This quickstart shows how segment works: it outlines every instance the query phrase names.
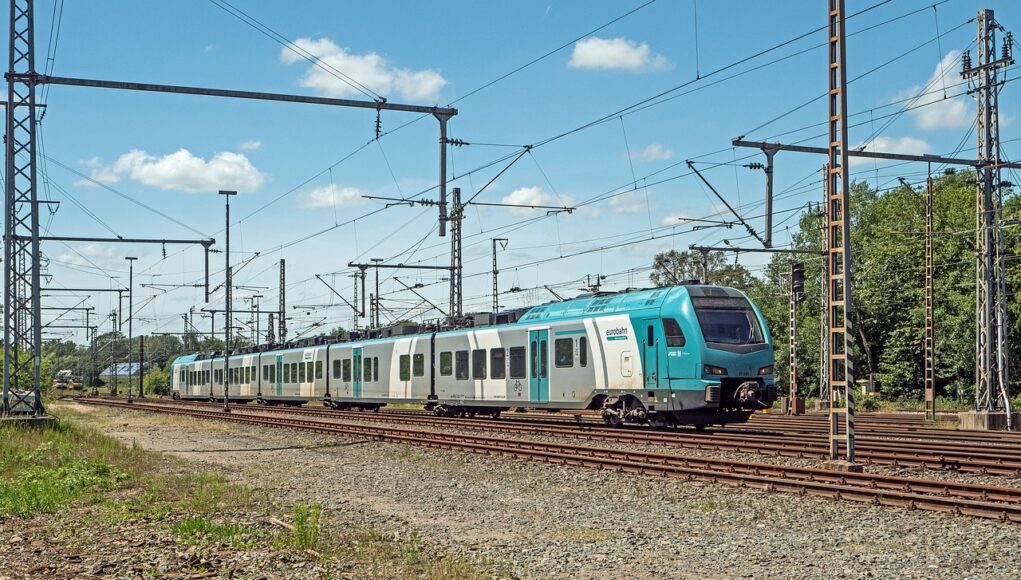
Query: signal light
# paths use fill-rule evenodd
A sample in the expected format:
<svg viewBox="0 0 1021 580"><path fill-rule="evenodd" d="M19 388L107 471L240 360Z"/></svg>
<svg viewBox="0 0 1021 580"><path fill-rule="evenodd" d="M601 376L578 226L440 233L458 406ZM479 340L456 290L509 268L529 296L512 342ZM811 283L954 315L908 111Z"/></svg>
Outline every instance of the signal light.
<svg viewBox="0 0 1021 580"><path fill-rule="evenodd" d="M795 262L791 264L791 290L795 300L800 303L804 298L804 286L805 279L804 262Z"/></svg>

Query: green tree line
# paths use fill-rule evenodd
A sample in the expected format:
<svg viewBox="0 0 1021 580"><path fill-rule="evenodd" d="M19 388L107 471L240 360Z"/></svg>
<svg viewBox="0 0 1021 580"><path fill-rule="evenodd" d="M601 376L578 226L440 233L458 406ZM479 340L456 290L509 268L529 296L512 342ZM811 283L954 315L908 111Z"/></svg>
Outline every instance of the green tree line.
<svg viewBox="0 0 1021 580"><path fill-rule="evenodd" d="M854 346L854 362L860 379L872 379L884 398L895 400L921 400L923 390L925 185L879 190L865 181L856 181L851 189ZM974 397L975 334L975 173L948 171L934 179L934 304L937 395L968 403ZM743 289L763 312L772 333L776 355L776 378L785 388L788 380L789 290L790 254L775 254L758 277L734 262L732 254L709 253L710 281ZM818 394L821 359L821 257L806 255L795 258L805 264L805 299L798 307L798 361L802 395ZM1012 292L1020 280L1021 236L1010 224L1021 212L1021 202L1008 191L1004 200L1002 235L1007 268L1009 332L1008 345L1021 345L1021 299ZM651 281L660 286L679 280L701 277L701 255L697 252L669 252L655 256ZM822 216L806 211L793 229L793 249L822 250ZM1021 357L1008 357L1013 394L1021 390Z"/></svg>

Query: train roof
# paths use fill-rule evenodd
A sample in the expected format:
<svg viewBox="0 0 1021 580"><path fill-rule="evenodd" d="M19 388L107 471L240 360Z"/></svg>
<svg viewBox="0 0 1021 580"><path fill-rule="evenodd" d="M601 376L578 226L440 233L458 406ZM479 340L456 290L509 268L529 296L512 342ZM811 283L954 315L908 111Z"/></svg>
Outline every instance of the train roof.
<svg viewBox="0 0 1021 580"><path fill-rule="evenodd" d="M299 350L321 345L354 341L373 342L416 336L437 332L441 333L483 328L493 328L577 319L582 317L629 313L642 310L656 310L662 307L666 301L687 295L698 296L743 297L742 293L735 289L721 286L688 283L673 286L642 289L629 289L618 292L596 292L557 302L492 314L488 313L469 315L472 324L465 327L443 328L434 325L400 324L355 335L348 339L321 336L277 345L259 345L236 350L231 356L242 356L271 351L280 352ZM222 353L200 353L180 357L174 361L175 365L222 356Z"/></svg>

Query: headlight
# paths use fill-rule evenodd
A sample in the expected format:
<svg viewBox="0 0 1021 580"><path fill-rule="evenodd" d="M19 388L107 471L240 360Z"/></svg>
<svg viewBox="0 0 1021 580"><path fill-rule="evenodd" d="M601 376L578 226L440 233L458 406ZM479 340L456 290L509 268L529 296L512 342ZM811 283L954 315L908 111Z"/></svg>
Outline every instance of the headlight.
<svg viewBox="0 0 1021 580"><path fill-rule="evenodd" d="M727 370L724 368L706 364L704 367L704 373L708 375L717 375L722 376L728 374Z"/></svg>
<svg viewBox="0 0 1021 580"><path fill-rule="evenodd" d="M759 369L757 374L760 375L772 375L774 371L774 366L772 365L768 365L770 366L766 366Z"/></svg>

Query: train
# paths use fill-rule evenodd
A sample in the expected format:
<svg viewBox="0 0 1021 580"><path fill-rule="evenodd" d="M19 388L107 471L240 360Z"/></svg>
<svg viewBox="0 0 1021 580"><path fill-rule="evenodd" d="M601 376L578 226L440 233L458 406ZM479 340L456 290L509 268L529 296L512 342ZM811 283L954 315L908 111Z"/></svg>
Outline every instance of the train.
<svg viewBox="0 0 1021 580"><path fill-rule="evenodd" d="M753 412L771 407L778 395L773 376L774 353L769 329L760 311L741 291L730 287L692 283L658 288L596 293L497 315L475 316L474 326L450 329L407 326L374 331L348 340L318 338L295 343L249 347L231 354L227 368L228 400L276 405L318 402L335 409L377 410L388 404L417 404L442 416L500 416L501 412L521 408L552 411L597 410L608 425L639 423L668 427L688 424L697 428L747 421ZM172 396L176 399L220 400L224 398L224 353L202 353L181 356L172 363Z"/></svg>

